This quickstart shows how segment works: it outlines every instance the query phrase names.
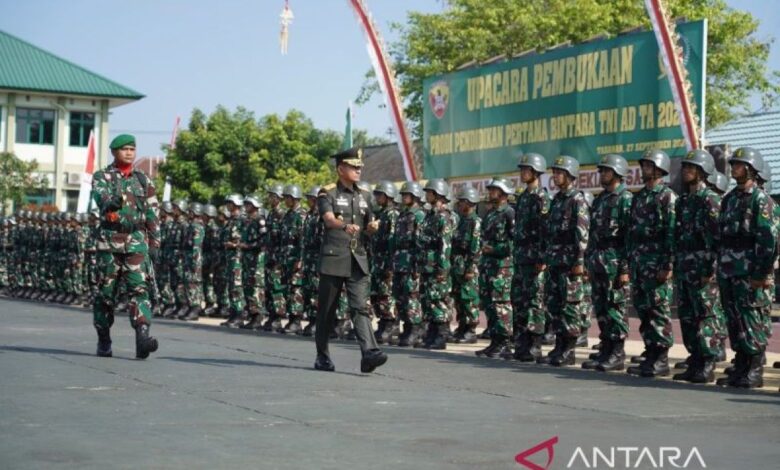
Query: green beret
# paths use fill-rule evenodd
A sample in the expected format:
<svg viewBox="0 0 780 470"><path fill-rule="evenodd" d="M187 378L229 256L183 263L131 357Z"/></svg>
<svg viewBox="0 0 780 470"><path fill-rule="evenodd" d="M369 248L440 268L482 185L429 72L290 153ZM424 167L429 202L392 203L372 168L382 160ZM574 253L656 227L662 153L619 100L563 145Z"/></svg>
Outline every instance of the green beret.
<svg viewBox="0 0 780 470"><path fill-rule="evenodd" d="M112 150L121 148L127 145L136 146L136 140L134 136L127 134L120 134L114 138L111 142L109 147Z"/></svg>

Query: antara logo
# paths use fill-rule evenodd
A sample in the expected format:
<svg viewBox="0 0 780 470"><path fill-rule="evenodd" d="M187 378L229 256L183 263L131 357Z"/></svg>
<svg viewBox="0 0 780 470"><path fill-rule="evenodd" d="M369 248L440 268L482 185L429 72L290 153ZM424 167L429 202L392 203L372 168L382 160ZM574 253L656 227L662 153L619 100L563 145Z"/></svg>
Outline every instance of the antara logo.
<svg viewBox="0 0 780 470"><path fill-rule="evenodd" d="M590 452L578 446L567 461L566 468L608 469L629 468L708 468L699 450L695 446L686 452L676 446L662 446L655 450L648 447L638 447L628 446L610 447L604 450L598 447L591 448ZM558 442L558 436L554 436L516 455L514 461L530 470L550 470L555 454L554 447ZM546 463L542 466L532 461L528 458L544 450L546 454ZM543 459L534 459L538 461Z"/></svg>

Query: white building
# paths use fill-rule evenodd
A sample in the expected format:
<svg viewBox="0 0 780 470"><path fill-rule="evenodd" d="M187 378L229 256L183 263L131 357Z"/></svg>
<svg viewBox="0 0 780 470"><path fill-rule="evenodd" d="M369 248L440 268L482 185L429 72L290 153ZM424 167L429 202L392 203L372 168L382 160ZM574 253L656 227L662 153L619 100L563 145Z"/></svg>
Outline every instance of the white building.
<svg viewBox="0 0 780 470"><path fill-rule="evenodd" d="M96 140L96 169L106 166L108 159L109 109L144 98L140 93L112 81L4 32L0 30L0 151L9 152L26 161L38 161L39 172L47 176L50 184L49 190L37 195L30 195L27 202L42 204L54 204L62 210L75 210L77 201L81 174L85 167L89 134L94 129Z"/></svg>

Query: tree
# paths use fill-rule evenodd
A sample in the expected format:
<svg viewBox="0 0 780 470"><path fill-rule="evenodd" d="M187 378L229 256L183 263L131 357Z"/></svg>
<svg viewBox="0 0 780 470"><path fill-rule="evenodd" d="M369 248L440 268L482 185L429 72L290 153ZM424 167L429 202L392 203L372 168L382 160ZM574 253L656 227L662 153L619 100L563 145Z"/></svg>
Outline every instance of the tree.
<svg viewBox="0 0 780 470"><path fill-rule="evenodd" d="M311 186L332 182L336 176L329 158L339 150L343 135L334 131L316 129L311 121L303 113L293 110L282 116L269 114L256 121L253 113L241 107L233 113L219 106L209 117L197 109L193 110L187 130L180 132L174 149L167 148L166 162L161 167L161 179L167 176L171 180L174 198L185 197L194 200L220 203L231 193L251 194L275 182L299 184L305 192Z"/></svg>
<svg viewBox="0 0 780 470"><path fill-rule="evenodd" d="M38 168L38 163L35 161L27 162L20 159L12 153L6 152L0 152L0 214L5 213L8 201L12 202L14 206L19 206L22 202L25 196L31 193L38 192L45 190L48 185L48 179L44 176L35 174Z"/></svg>
<svg viewBox="0 0 780 470"><path fill-rule="evenodd" d="M447 9L440 13L428 14L409 12L407 25L391 25L401 36L390 48L402 94L406 101L406 116L413 123L417 136L422 135L423 97L423 78L449 72L470 61L479 62L504 54L508 57L530 49L543 50L566 41L576 43L601 34L613 36L627 29L636 27L651 28L642 0L557 0L535 1L503 0L451 0ZM729 120L739 112L748 110L748 99L752 93L761 93L765 107L776 102L780 89L780 74L768 70L767 61L772 40L760 40L755 35L760 21L748 13L729 8L723 0L667 0L671 17L692 20L709 19L706 117L708 129ZM357 101L364 103L378 88L370 72Z"/></svg>

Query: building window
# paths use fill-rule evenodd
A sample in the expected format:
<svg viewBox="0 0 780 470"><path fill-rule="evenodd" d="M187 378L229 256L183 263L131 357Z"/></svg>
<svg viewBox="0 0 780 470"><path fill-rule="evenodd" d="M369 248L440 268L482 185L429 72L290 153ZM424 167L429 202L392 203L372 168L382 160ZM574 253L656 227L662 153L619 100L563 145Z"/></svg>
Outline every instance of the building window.
<svg viewBox="0 0 780 470"><path fill-rule="evenodd" d="M47 110L23 108L17 108L16 113L16 143L46 144L54 144L54 126L55 112L52 110Z"/></svg>
<svg viewBox="0 0 780 470"><path fill-rule="evenodd" d="M95 113L81 112L70 112L70 146L81 147L86 147L88 144L90 132L94 129L95 117Z"/></svg>

